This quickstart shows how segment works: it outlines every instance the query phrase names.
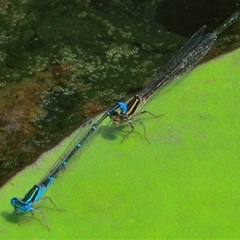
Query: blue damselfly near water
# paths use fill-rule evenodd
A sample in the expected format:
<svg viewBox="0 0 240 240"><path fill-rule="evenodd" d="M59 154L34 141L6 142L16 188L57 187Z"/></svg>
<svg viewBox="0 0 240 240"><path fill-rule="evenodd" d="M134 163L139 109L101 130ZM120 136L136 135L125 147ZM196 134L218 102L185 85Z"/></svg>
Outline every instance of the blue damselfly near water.
<svg viewBox="0 0 240 240"><path fill-rule="evenodd" d="M95 131L101 122L113 111L117 108L122 108L123 112L125 106L121 106L120 102L119 105L115 105L114 107L110 109L95 123L93 121L97 119L92 119L88 120L85 124L83 124L79 132L74 139L68 146L67 148L54 164L51 168L38 184L35 184L25 195L22 199L14 197L10 201L12 206L14 207L14 211L18 213L25 213L30 212L33 217L33 212L36 212L42 214L43 219L46 226L49 229L46 218L44 213L38 209L33 206L45 200L49 200L55 208L59 210L55 204L50 197L42 197L42 196L52 182L58 175L61 170L63 170L68 162L78 149L82 147L86 140L90 138L91 134Z"/></svg>
<svg viewBox="0 0 240 240"><path fill-rule="evenodd" d="M147 111L143 111L139 112L142 107L151 96L162 86L166 83L174 80L178 78L192 69L209 51L212 47L217 38L218 35L235 22L236 22L240 15L240 11L236 11L222 24L214 31L211 33L204 35L203 34L206 28L206 26L201 27L187 42L167 64L162 68L161 72L157 74L149 84L138 94L129 99L125 104L126 104L125 112L119 112L115 110L111 112L110 116L112 120L114 125L124 124L128 124L132 129L124 136L124 138L128 136L134 129L132 123L137 123L142 125L144 130L145 139L147 140L145 127L143 123L137 120L133 120L134 117L141 114L148 113L155 116L157 116Z"/></svg>
<svg viewBox="0 0 240 240"><path fill-rule="evenodd" d="M186 73L196 65L207 53L209 51L216 40L218 35L225 29L235 22L239 18L240 13L236 12L213 32L205 35L202 34L206 28L206 26L201 27L187 42L153 79L142 91L125 102L118 102L111 108L98 118L94 118L87 121L81 128L78 134L59 158L39 183L35 185L26 193L24 197L20 199L15 197L11 199L11 204L14 208L15 212L24 213L31 213L36 212L41 214L47 228L49 229L46 218L44 213L34 206L45 200L49 200L57 210L58 208L50 197L42 197L45 192L53 181L58 175L72 157L85 143L92 135L103 121L108 117L110 117L114 125L118 125L124 123L128 124L131 128L131 130L125 137L129 135L134 130L133 123L140 123L144 129L145 139L146 137L146 131L143 123L133 119L136 116L145 113L151 113L147 111L140 112L141 108L152 95L155 91L166 83L172 81L177 78Z"/></svg>

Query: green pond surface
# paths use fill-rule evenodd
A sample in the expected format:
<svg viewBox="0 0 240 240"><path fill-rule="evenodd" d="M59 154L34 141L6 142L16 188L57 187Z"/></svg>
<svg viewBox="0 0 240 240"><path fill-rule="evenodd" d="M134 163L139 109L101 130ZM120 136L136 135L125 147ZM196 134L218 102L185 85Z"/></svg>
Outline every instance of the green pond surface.
<svg viewBox="0 0 240 240"><path fill-rule="evenodd" d="M12 197L22 197L33 185L39 181L64 150L75 134L65 140L52 150L43 154L36 163L24 170L9 181L0 191L1 204L0 209L1 214L0 223L0 239L38 239L70 239L103 238L108 239L155 238L240 238L240 154L239 150L240 134L240 113L239 109L240 99L240 49L231 53L198 67L187 75L161 89L143 108L155 114L164 114L160 117L153 117L147 114L139 115L136 119L143 121L147 131L148 143L144 138L143 129L140 124L135 124L135 131L125 140L121 142L124 135L129 131L128 127L115 127L110 124L106 127L101 127L92 139L75 154L63 173L54 181L47 191L44 196L49 196L57 206L66 211L57 211L48 200L44 201L37 206L46 216L50 232L45 226L41 214L35 213L34 217L25 219L32 214L20 215L9 215L14 211L9 202ZM109 124L107 119L102 125Z"/></svg>

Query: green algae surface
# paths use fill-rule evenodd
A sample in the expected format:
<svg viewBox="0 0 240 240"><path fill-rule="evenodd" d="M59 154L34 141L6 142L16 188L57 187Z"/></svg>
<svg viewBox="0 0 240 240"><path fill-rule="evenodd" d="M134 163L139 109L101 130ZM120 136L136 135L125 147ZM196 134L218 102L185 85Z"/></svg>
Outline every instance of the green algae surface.
<svg viewBox="0 0 240 240"><path fill-rule="evenodd" d="M126 140L121 143L123 136L129 131L128 127L118 128L112 126L102 127L90 142L75 154L63 173L54 181L45 194L50 197L57 205L66 211L57 211L47 199L37 206L46 216L50 230L46 229L41 215L36 213L33 218L26 219L21 215L9 215L13 210L9 202L12 196L22 197L44 174L62 153L73 136L65 140L53 150L43 154L35 164L29 167L13 178L0 190L1 202L0 239L8 238L29 239L39 238L43 239L66 238L70 239L103 238L107 239L120 238L240 238L240 210L239 206L240 198L239 160L240 124L239 102L240 49L208 63L200 66L183 78L166 86L161 90L145 105L144 109L156 114L165 114L158 118L146 115L140 115L137 119L144 122L150 143L145 141L142 126L135 124L135 130Z"/></svg>

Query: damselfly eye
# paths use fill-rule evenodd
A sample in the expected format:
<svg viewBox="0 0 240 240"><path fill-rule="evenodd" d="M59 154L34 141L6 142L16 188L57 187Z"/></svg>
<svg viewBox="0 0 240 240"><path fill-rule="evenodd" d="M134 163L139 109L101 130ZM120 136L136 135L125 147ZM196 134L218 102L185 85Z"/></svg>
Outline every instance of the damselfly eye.
<svg viewBox="0 0 240 240"><path fill-rule="evenodd" d="M31 210L31 206L29 204L25 203L26 204L22 204L22 211L25 212L29 212Z"/></svg>
<svg viewBox="0 0 240 240"><path fill-rule="evenodd" d="M15 197L11 199L10 202L12 206L15 206L18 201L19 200Z"/></svg>

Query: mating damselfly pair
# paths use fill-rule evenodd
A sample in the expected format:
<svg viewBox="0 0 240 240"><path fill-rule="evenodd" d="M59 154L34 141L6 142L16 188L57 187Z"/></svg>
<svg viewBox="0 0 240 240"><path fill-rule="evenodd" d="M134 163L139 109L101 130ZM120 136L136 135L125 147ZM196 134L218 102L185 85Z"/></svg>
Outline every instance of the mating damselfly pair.
<svg viewBox="0 0 240 240"><path fill-rule="evenodd" d="M49 229L46 218L44 213L35 207L35 205L47 199L58 209L52 199L48 197L42 197L44 193L49 186L58 175L61 170L63 170L68 162L72 157L90 138L96 131L104 120L109 116L114 125L127 124L131 127L128 136L134 129L133 123L137 123L143 126L145 139L146 137L145 125L140 121L133 119L138 115L145 113L150 113L147 111L140 111L141 108L146 102L156 91L158 89L166 83L174 80L191 70L207 53L211 48L216 40L218 35L237 20L240 14L239 12L236 12L213 32L203 36L206 26L201 27L186 43L177 53L162 69L142 91L125 102L118 102L101 116L98 118L89 119L82 127L83 128L51 168L38 184L34 185L26 194L22 199L15 197L11 199L11 204L14 208L15 212L26 213L30 212L33 216L33 211L42 214L46 227Z"/></svg>

